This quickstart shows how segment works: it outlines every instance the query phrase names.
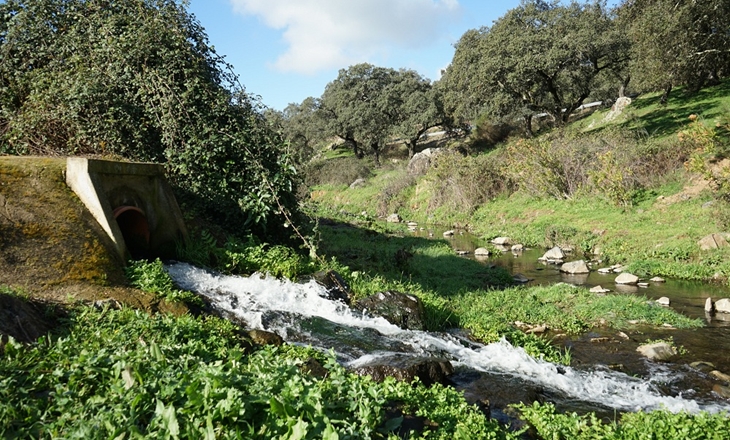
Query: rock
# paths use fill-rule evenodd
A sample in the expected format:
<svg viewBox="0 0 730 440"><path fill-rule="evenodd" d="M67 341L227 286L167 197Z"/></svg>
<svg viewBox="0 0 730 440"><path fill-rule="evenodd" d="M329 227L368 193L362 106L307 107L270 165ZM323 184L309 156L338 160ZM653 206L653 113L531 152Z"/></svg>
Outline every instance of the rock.
<svg viewBox="0 0 730 440"><path fill-rule="evenodd" d="M454 236L454 232L453 230L450 230L443 232L443 236L446 237L452 237Z"/></svg>
<svg viewBox="0 0 730 440"><path fill-rule="evenodd" d="M606 293L610 292L610 289L603 288L602 286L598 285L588 290L592 293Z"/></svg>
<svg viewBox="0 0 730 440"><path fill-rule="evenodd" d="M597 271L598 273L603 274L609 274L613 272L614 271L610 268L599 268Z"/></svg>
<svg viewBox="0 0 730 440"><path fill-rule="evenodd" d="M414 330L425 330L424 309L420 299L412 295L394 291L387 291L378 293L359 301L354 304L353 309L386 319L389 322L403 329Z"/></svg>
<svg viewBox="0 0 730 440"><path fill-rule="evenodd" d="M715 370L715 365L710 362L702 361L691 362L690 366L699 370L706 373L710 373L713 370Z"/></svg>
<svg viewBox="0 0 730 440"><path fill-rule="evenodd" d="M579 260L565 263L560 267L560 271L565 273L572 274L586 274L590 272L590 271L584 260Z"/></svg>
<svg viewBox="0 0 730 440"><path fill-rule="evenodd" d="M391 214L386 218L386 222L391 223L401 223L402 221L402 219L399 214L395 213L392 214Z"/></svg>
<svg viewBox="0 0 730 440"><path fill-rule="evenodd" d="M550 261L561 260L566 257L561 248L556 246L546 252L543 256L538 259L544 261Z"/></svg>
<svg viewBox="0 0 730 440"><path fill-rule="evenodd" d="M410 221L412 222L408 222L407 225L408 227L414 229L418 227L418 223L414 222Z"/></svg>
<svg viewBox="0 0 730 440"><path fill-rule="evenodd" d="M532 334L540 334L544 333L549 329L546 325L542 324L540 325L532 326L525 331L525 333Z"/></svg>
<svg viewBox="0 0 730 440"><path fill-rule="evenodd" d="M715 302L714 305L715 311L719 313L730 313L730 299L724 298L722 298Z"/></svg>
<svg viewBox="0 0 730 440"><path fill-rule="evenodd" d="M467 255L471 252L468 251L462 250L456 250L455 252L456 254L462 256Z"/></svg>
<svg viewBox="0 0 730 440"><path fill-rule="evenodd" d="M379 382L384 381L386 377L393 377L397 380L411 383L416 377L427 386L437 383L446 384L448 376L454 373L453 365L447 359L442 359L423 357L416 357L398 354L384 358L379 358L371 362L355 367L354 372L360 375L369 375L374 381Z"/></svg>
<svg viewBox="0 0 730 440"><path fill-rule="evenodd" d="M516 244L511 247L512 252L520 252L524 251L524 245L520 244Z"/></svg>
<svg viewBox="0 0 730 440"><path fill-rule="evenodd" d="M677 352L675 348L666 342L658 342L650 344L645 344L638 347L637 350L641 354L651 360L658 361L666 361L677 355Z"/></svg>
<svg viewBox="0 0 730 440"><path fill-rule="evenodd" d="M611 268L614 273L622 273L624 269L624 268L622 265L619 264L611 266Z"/></svg>
<svg viewBox="0 0 730 440"><path fill-rule="evenodd" d="M611 340L611 338L607 337L593 337L595 338L591 338L590 341L592 343L603 343L610 342Z"/></svg>
<svg viewBox="0 0 730 440"><path fill-rule="evenodd" d="M666 280L660 277L654 277L649 280L650 281L654 283L664 283L665 281Z"/></svg>
<svg viewBox="0 0 730 440"><path fill-rule="evenodd" d="M511 242L509 237L497 237L491 241L491 243L496 245L503 246L508 246L512 243Z"/></svg>
<svg viewBox="0 0 730 440"><path fill-rule="evenodd" d="M716 385L713 385L712 391L724 398L726 399L730 399L730 387L724 386L718 384L714 384Z"/></svg>
<svg viewBox="0 0 730 440"><path fill-rule="evenodd" d="M354 189L358 188L363 187L365 186L367 182L366 179L362 178L357 178L349 187L350 189Z"/></svg>
<svg viewBox="0 0 730 440"><path fill-rule="evenodd" d="M620 330L617 334L619 337L625 340L629 340L630 339L628 335L625 333L621 331Z"/></svg>
<svg viewBox="0 0 730 440"><path fill-rule="evenodd" d="M649 283L645 282L638 282L637 285L639 287L645 288L649 287Z"/></svg>
<svg viewBox="0 0 730 440"><path fill-rule="evenodd" d="M669 306L670 304L670 300L668 297L664 296L656 300L656 303L663 306Z"/></svg>
<svg viewBox="0 0 730 440"><path fill-rule="evenodd" d="M709 296L706 300L704 308L707 313L712 313L714 310L714 305L711 298Z"/></svg>
<svg viewBox="0 0 730 440"><path fill-rule="evenodd" d="M713 370L708 374L712 377L718 380L722 381L726 383L730 383L730 375L721 372L717 370Z"/></svg>
<svg viewBox="0 0 730 440"><path fill-rule="evenodd" d="M617 284L624 284L633 285L637 283L639 279L639 277L629 273L622 273L616 277L615 282Z"/></svg>
<svg viewBox="0 0 730 440"><path fill-rule="evenodd" d="M437 156L443 153L443 150L439 148L427 148L420 152L415 154L410 160L407 167L408 173L411 175L420 175L425 173L430 167Z"/></svg>
<svg viewBox="0 0 730 440"><path fill-rule="evenodd" d="M528 282L532 280L528 278L524 275L520 273L518 273L513 275L513 279L516 283L520 283L523 284Z"/></svg>
<svg viewBox="0 0 730 440"><path fill-rule="evenodd" d="M258 345L270 345L279 346L283 344L283 339L277 334L272 332L261 330L255 329L248 332L249 337Z"/></svg>
<svg viewBox="0 0 730 440"><path fill-rule="evenodd" d="M474 255L477 256L488 256L490 255L490 251L487 249L483 247L481 247L476 249L475 248Z"/></svg>
<svg viewBox="0 0 730 440"><path fill-rule="evenodd" d="M604 118L604 121L610 121L614 119L623 112L626 107L631 104L632 101L631 98L625 97L619 97L615 102L609 111Z"/></svg>
<svg viewBox="0 0 730 440"><path fill-rule="evenodd" d="M319 271L313 274L313 279L318 283L326 288L326 298L332 300L337 300L349 305L352 294L349 284L335 271Z"/></svg>
<svg viewBox="0 0 730 440"><path fill-rule="evenodd" d="M707 236L698 241L698 246L699 244L701 250L708 250L721 248L729 246L729 245L724 236L720 234L715 233Z"/></svg>

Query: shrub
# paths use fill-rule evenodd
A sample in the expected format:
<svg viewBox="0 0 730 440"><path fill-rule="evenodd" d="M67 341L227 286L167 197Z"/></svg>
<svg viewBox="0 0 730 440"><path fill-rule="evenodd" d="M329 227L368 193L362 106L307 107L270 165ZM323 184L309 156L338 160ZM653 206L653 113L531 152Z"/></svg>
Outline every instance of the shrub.
<svg viewBox="0 0 730 440"><path fill-rule="evenodd" d="M394 212L398 212L405 202L406 190L412 187L417 181L416 177L409 174L404 169L404 173L398 175L388 182L388 184L381 190L378 201L377 216L385 216Z"/></svg>
<svg viewBox="0 0 730 440"><path fill-rule="evenodd" d="M429 209L433 210L443 206L459 212L470 213L478 207L498 195L511 190L511 183L502 172L499 157L494 155L464 156L455 152L449 152L437 156L435 163L428 172L427 177L433 186L434 194L430 202Z"/></svg>
<svg viewBox="0 0 730 440"><path fill-rule="evenodd" d="M349 185L359 178L365 178L370 177L372 173L368 161L354 157L342 157L328 160L313 162L304 167L302 172L305 186L310 188L314 186L327 184L336 185Z"/></svg>

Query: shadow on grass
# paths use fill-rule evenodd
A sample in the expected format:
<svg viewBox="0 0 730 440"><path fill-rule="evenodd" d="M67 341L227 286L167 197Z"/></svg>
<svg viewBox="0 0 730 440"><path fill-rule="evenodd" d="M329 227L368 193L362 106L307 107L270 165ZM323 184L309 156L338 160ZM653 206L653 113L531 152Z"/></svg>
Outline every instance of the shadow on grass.
<svg viewBox="0 0 730 440"><path fill-rule="evenodd" d="M320 227L321 238L320 249L327 258L336 257L339 262L347 266L353 271L363 271L370 274L378 275L391 282L404 282L416 285L425 291L431 291L437 296L447 298L451 296L470 291L501 287L512 284L512 277L506 270L488 263L484 264L457 255L446 241L401 235L326 220Z"/></svg>

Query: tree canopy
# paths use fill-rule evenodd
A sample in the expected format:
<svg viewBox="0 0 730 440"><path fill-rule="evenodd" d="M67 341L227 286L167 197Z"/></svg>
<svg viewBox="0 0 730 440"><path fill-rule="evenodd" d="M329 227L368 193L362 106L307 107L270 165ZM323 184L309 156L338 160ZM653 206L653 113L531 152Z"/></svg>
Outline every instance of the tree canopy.
<svg viewBox="0 0 730 440"><path fill-rule="evenodd" d="M280 136L271 130L263 117L261 104L246 93L222 58L213 50L201 25L185 8L186 3L170 0L7 0L0 5L0 154L31 154L119 156L130 159L165 163L174 183L183 190L209 202L220 216L250 225L283 224L282 208L294 209L294 174Z"/></svg>
<svg viewBox="0 0 730 440"><path fill-rule="evenodd" d="M473 118L476 113L487 112L496 118L507 119L524 118L529 133L531 116L542 112L550 114L558 126L564 124L575 110L598 89L600 80L612 70L620 69L627 60L627 46L625 38L615 30L615 24L604 3L598 1L582 4L575 2L565 5L557 1L530 0L509 11L490 27L467 31L458 42L453 62L447 69L443 78L447 105L459 118Z"/></svg>

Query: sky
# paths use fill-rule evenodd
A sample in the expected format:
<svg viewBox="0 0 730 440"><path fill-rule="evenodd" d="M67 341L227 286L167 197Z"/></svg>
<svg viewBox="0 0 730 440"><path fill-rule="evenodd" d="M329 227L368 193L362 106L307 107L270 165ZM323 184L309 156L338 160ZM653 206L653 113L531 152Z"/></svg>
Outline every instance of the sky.
<svg viewBox="0 0 730 440"><path fill-rule="evenodd" d="M490 25L509 10L519 5L518 0L191 0L189 9L205 28L211 44L231 65L249 94L259 95L266 106L282 111L289 103L300 103L309 96L320 97L328 83L336 78L340 69L365 62L381 67L413 69L430 80L438 80L442 69L446 68L453 58L454 44L468 30Z"/></svg>

